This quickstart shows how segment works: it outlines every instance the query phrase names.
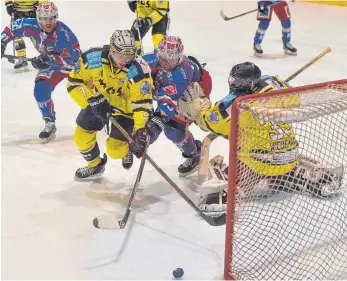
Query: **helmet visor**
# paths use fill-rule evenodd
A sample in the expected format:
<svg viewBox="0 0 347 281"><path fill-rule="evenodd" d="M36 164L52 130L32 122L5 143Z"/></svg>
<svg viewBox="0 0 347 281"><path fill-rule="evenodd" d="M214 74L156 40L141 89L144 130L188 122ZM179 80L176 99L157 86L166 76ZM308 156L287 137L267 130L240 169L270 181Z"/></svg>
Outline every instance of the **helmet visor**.
<svg viewBox="0 0 347 281"><path fill-rule="evenodd" d="M115 49L111 48L110 53L111 57L113 61L116 65L118 67L125 67L125 66L133 61L135 57L135 54L122 54L116 51Z"/></svg>

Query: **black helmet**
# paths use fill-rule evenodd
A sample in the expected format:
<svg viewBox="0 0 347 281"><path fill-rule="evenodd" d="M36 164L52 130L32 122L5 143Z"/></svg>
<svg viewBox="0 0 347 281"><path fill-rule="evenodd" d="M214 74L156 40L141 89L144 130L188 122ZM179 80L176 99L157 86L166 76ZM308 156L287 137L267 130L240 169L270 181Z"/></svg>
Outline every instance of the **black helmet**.
<svg viewBox="0 0 347 281"><path fill-rule="evenodd" d="M228 80L230 91L240 91L249 92L253 90L258 82L261 76L261 71L258 66L250 62L243 62L245 63L238 64L234 66L233 67L230 72L229 78Z"/></svg>

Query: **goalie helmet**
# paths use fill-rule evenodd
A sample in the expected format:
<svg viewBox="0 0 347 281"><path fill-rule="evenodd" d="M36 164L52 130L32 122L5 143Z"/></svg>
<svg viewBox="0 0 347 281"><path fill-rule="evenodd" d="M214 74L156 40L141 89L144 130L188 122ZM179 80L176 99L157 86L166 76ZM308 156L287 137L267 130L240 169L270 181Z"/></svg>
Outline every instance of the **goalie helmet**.
<svg viewBox="0 0 347 281"><path fill-rule="evenodd" d="M113 32L113 33L110 39L110 57L112 62L115 67L119 68L123 68L134 60L136 55L136 45L135 38L133 34L130 30L117 30Z"/></svg>
<svg viewBox="0 0 347 281"><path fill-rule="evenodd" d="M172 36L167 36L167 35L163 37L158 46L158 50L159 62L161 66L165 71L169 71L173 69L174 67L182 62L183 58L183 56L184 46L180 37Z"/></svg>
<svg viewBox="0 0 347 281"><path fill-rule="evenodd" d="M40 19L45 18L53 18L57 19L58 17L58 10L56 6L53 2L44 2L37 6L36 12L37 18L40 22Z"/></svg>
<svg viewBox="0 0 347 281"><path fill-rule="evenodd" d="M232 69L231 69L228 81L230 90L232 92L238 91L249 92L253 90L258 82L261 76L261 71L258 66L250 62L245 62L243 63L235 65Z"/></svg>

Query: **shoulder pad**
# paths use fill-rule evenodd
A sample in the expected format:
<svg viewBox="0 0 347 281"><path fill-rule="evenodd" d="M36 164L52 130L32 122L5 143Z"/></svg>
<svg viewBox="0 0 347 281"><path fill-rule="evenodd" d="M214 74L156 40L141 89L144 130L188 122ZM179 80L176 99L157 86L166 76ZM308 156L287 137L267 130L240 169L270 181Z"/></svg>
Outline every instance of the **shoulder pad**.
<svg viewBox="0 0 347 281"><path fill-rule="evenodd" d="M102 66L102 53L103 49L101 48L92 48L82 54L83 63L89 68L87 69L93 69L98 68Z"/></svg>

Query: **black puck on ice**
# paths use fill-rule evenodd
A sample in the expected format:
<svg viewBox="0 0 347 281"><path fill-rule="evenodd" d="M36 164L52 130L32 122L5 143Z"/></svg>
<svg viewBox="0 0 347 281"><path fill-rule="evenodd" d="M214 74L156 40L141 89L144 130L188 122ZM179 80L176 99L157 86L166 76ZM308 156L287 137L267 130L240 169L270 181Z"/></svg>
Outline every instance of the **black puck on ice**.
<svg viewBox="0 0 347 281"><path fill-rule="evenodd" d="M173 272L173 276L176 278L181 278L184 274L184 272L182 268L176 268Z"/></svg>

